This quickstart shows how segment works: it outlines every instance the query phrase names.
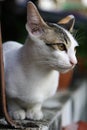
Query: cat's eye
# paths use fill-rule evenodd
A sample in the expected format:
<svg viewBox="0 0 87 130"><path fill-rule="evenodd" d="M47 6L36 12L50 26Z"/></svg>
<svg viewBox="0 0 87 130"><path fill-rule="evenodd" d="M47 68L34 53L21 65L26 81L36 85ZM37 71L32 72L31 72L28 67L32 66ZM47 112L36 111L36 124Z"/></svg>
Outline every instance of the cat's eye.
<svg viewBox="0 0 87 130"><path fill-rule="evenodd" d="M52 44L46 43L47 46L57 45L59 43L50 43Z"/></svg>
<svg viewBox="0 0 87 130"><path fill-rule="evenodd" d="M46 43L46 45L54 49L54 45L58 45L55 43L51 43L53 44Z"/></svg>
<svg viewBox="0 0 87 130"><path fill-rule="evenodd" d="M62 51L66 51L66 48L64 44L62 43L50 43L52 44L46 43L46 45L53 48L53 49L57 49L57 48Z"/></svg>
<svg viewBox="0 0 87 130"><path fill-rule="evenodd" d="M59 50L64 51L66 51L66 46L62 43L58 43L58 46Z"/></svg>

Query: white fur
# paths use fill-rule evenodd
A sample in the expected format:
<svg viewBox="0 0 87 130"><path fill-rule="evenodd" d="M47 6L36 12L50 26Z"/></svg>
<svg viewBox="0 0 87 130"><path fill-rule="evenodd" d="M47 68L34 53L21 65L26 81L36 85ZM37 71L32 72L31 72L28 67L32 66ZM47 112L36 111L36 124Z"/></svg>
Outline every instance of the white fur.
<svg viewBox="0 0 87 130"><path fill-rule="evenodd" d="M3 45L3 47L5 50L4 54L5 58L5 72L6 86L6 90L8 101L8 108L12 117L16 119L23 119L29 115L33 109L32 110L29 108L37 108L36 109L38 111L35 111L34 114L31 114L30 118L39 119L43 117L42 114L35 116L35 113L40 110L38 110L37 109L41 109L41 105L45 99L46 99L54 94L57 88L58 80L58 72L54 70L50 70L48 67L44 67L44 65L41 67L39 67L38 63L35 63L37 59L38 57L35 58L30 56L34 54L30 54L31 50L30 52L25 51L25 53L28 53L28 55L26 58L25 55L22 50L23 50L23 46L18 43L14 42L8 42ZM21 110L21 107L25 108L28 110L26 111L27 115L22 113L24 113L24 110ZM6 48L7 45L7 50ZM9 45L9 50L8 48ZM37 48L32 48L35 49ZM22 101L18 101L19 100L20 100ZM15 97L15 101L14 99ZM16 103L18 102L18 104ZM39 106L39 108L37 107ZM21 111L21 115L20 113ZM11 47L12 46L14 47ZM33 59L34 58L34 61ZM26 116L23 116L24 115Z"/></svg>
<svg viewBox="0 0 87 130"><path fill-rule="evenodd" d="M15 119L22 119L29 118L33 119L38 120L43 118L43 114L41 110L42 105L44 101L45 100L50 97L54 95L57 89L58 84L59 80L59 72L65 72L73 68L77 62L74 50L74 47L78 45L77 44L75 40L68 31L64 30L70 40L70 45L72 45L68 48L67 52L58 50L55 50L51 48L46 45L43 40L39 39L42 34L42 30L40 26L36 26L39 24L41 25L45 23L43 21L41 18L33 4L30 2L28 6L28 18L27 16L28 21L26 26L29 36L26 41L24 45L19 44L21 43L11 41L11 42L4 43L3 48L4 61L5 75L6 90L7 98L7 102L9 114ZM41 24L38 22L42 22ZM72 61L73 65L71 63Z"/></svg>
<svg viewBox="0 0 87 130"><path fill-rule="evenodd" d="M68 32L66 32L72 41L71 47L69 48L68 53L68 54L62 51L54 51L47 47L43 42L44 41L39 41L35 43L31 43L30 44L28 39L24 46L16 42L10 42L4 43L3 47L5 60L5 74L6 86L6 90L8 102L8 109L11 116L15 119L25 119L27 116L27 118L38 119L38 120L42 118L43 116L41 109L41 108L43 101L52 96L55 94L57 88L59 76L59 74L58 70L62 72L66 71L72 68L72 67L69 61L71 59L69 59L72 55L73 61L76 58L74 52L74 46L76 46L76 42L71 36Z"/></svg>
<svg viewBox="0 0 87 130"><path fill-rule="evenodd" d="M69 38L71 42L71 45L68 50L67 55L68 53L69 63L71 61L75 66L77 64L77 60L76 56L75 47L79 46L78 45L77 41L74 39L74 38L67 30L63 29L65 31Z"/></svg>

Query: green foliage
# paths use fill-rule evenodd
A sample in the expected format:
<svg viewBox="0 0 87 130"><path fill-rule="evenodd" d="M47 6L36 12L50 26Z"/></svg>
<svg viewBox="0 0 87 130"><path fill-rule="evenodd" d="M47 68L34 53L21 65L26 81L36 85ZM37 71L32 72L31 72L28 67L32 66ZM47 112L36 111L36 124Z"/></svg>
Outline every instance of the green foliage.
<svg viewBox="0 0 87 130"><path fill-rule="evenodd" d="M79 23L78 25L77 34L76 32L76 37L75 37L78 42L79 46L77 49L77 56L82 58L83 60L84 58L84 67L87 68L87 23L83 24L84 23Z"/></svg>
<svg viewBox="0 0 87 130"><path fill-rule="evenodd" d="M79 46L77 50L78 55L82 57L87 57L87 27L86 29L87 25L87 24L79 24L79 28L78 26L79 29L77 30L76 39L78 42Z"/></svg>

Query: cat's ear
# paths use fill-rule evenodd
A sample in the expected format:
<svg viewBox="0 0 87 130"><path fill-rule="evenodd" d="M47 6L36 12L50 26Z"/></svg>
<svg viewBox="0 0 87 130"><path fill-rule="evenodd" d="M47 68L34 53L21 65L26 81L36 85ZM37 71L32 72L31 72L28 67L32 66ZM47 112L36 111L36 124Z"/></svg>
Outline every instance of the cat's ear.
<svg viewBox="0 0 87 130"><path fill-rule="evenodd" d="M36 7L32 2L28 2L27 9L27 21L26 28L29 33L31 33L36 36L41 35L41 34L43 30L43 28L42 30L43 26L45 23L41 16L40 15Z"/></svg>
<svg viewBox="0 0 87 130"><path fill-rule="evenodd" d="M68 16L59 21L58 24L66 29L71 32L73 31L73 27L75 22L75 17L72 15L68 15Z"/></svg>

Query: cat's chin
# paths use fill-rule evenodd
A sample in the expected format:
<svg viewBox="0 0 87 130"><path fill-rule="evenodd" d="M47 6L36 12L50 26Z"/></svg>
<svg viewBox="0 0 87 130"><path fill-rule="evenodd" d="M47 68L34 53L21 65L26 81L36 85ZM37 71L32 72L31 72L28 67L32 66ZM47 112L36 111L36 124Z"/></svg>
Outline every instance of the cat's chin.
<svg viewBox="0 0 87 130"><path fill-rule="evenodd" d="M59 66L57 70L61 73L66 73L74 68L76 66L71 66L73 67L63 68L62 67L60 68Z"/></svg>
<svg viewBox="0 0 87 130"><path fill-rule="evenodd" d="M67 69L69 70L64 70L58 71L61 73L66 73L70 71L72 69Z"/></svg>
<svg viewBox="0 0 87 130"><path fill-rule="evenodd" d="M62 68L60 69L59 67L58 71L61 73L66 73L71 70L73 69L71 68L66 68L68 69Z"/></svg>

